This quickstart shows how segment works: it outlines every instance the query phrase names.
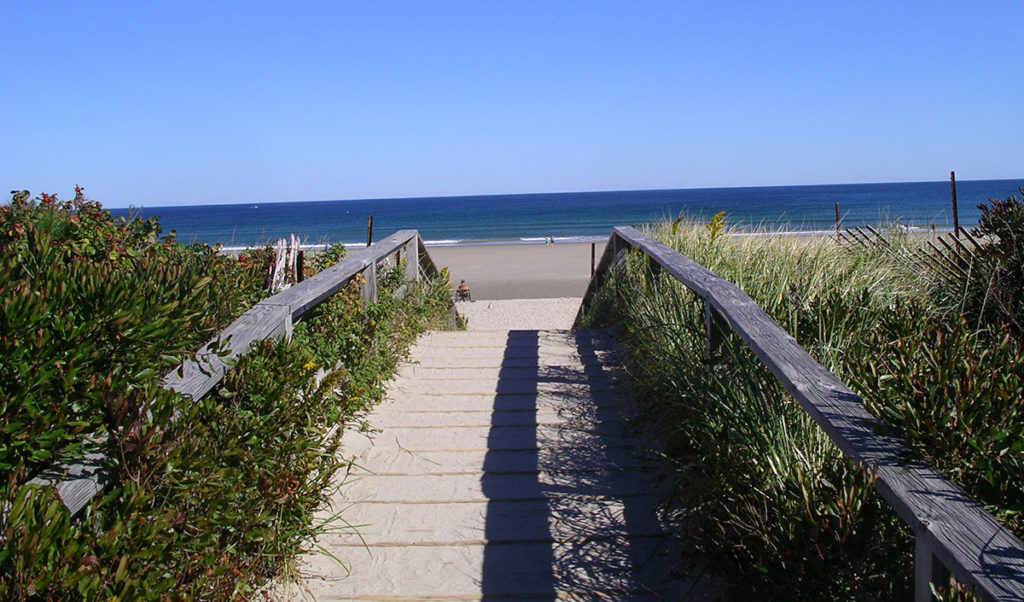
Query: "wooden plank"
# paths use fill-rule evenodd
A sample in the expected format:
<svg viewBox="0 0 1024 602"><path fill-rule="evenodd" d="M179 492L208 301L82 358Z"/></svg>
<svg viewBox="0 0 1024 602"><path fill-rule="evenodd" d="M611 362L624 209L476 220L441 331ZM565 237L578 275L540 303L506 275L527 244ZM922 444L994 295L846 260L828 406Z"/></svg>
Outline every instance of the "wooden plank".
<svg viewBox="0 0 1024 602"><path fill-rule="evenodd" d="M846 232L849 237L849 239L866 249L870 250L872 248L861 240L854 231L846 228ZM848 239L844 236L843 239L845 241Z"/></svg>
<svg viewBox="0 0 1024 602"><path fill-rule="evenodd" d="M965 271L956 264L948 260L941 250L930 241L924 241L934 252L936 256L931 259L939 266L951 275L952 275L955 281L965 281L968 277Z"/></svg>
<svg viewBox="0 0 1024 602"><path fill-rule="evenodd" d="M290 334L291 314L287 306L269 304L264 301L256 304L204 346L197 355L196 360L185 362L180 369L168 373L164 378L164 387L191 399L199 399L213 388L230 368L215 351L228 351L226 358L237 358L247 353L252 343L276 336Z"/></svg>
<svg viewBox="0 0 1024 602"><path fill-rule="evenodd" d="M346 285L352 276L363 271L381 259L395 253L414 236L419 237L415 230L401 230L375 243L370 247L357 250L337 264L305 280L298 285L289 288L267 299L267 303L291 307L293 321L306 311L324 301Z"/></svg>
<svg viewBox="0 0 1024 602"><path fill-rule="evenodd" d="M969 270L971 263L970 259L973 259L973 255L968 252L966 255L959 250L961 248L966 248L960 243L956 237L950 237L950 240L958 242L959 247L955 247L948 242L944 237L940 236L936 240L949 252L946 259L964 271Z"/></svg>
<svg viewBox="0 0 1024 602"><path fill-rule="evenodd" d="M705 339L704 358L705 362L711 363L721 357L721 352L723 345L723 338L724 322L719 314L709 303L705 302L704 305Z"/></svg>
<svg viewBox="0 0 1024 602"><path fill-rule="evenodd" d="M362 273L364 280L360 288L360 294L365 304L372 304L376 302L377 284L377 263L371 262L369 266Z"/></svg>
<svg viewBox="0 0 1024 602"><path fill-rule="evenodd" d="M68 466L56 465L49 467L36 477L30 480L30 484L53 487L64 505L68 508L70 514L73 515L86 506L93 497L102 491L109 480L109 472L105 464L105 455L99 452L90 452L77 462Z"/></svg>
<svg viewBox="0 0 1024 602"><path fill-rule="evenodd" d="M962 236L972 243L976 250L980 252L983 250L982 245L972 236L968 230L961 228L960 232Z"/></svg>
<svg viewBox="0 0 1024 602"><path fill-rule="evenodd" d="M417 281L420 279L419 258L419 253L418 236L405 244L402 252L405 256L405 281Z"/></svg>
<svg viewBox="0 0 1024 602"><path fill-rule="evenodd" d="M631 227L616 227L614 231L621 239L646 253L713 307L845 454L857 460L877 474L875 487L932 552L961 583L975 586L983 599L1007 600L1024 598L1024 544L1000 524L958 486L929 465L905 461L908 450L895 438L877 433L880 421L865 409L860 398L816 361L748 296L734 285L665 245L643 235Z"/></svg>
<svg viewBox="0 0 1024 602"><path fill-rule="evenodd" d="M915 542L915 602L933 602L934 598L931 591L932 584L937 588L949 586L949 573L932 552L924 538L918 537Z"/></svg>
<svg viewBox="0 0 1024 602"><path fill-rule="evenodd" d="M974 252L973 252L961 241L959 237L950 237L950 239L960 250L959 255L969 258L972 264L977 258ZM941 235L939 238L942 239Z"/></svg>

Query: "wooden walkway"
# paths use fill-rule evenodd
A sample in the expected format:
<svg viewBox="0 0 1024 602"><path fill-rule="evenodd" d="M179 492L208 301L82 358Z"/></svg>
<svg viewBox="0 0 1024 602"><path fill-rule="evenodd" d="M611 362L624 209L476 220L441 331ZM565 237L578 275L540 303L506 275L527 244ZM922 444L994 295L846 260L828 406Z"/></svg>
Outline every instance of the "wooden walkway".
<svg viewBox="0 0 1024 602"><path fill-rule="evenodd" d="M389 398L368 418L376 433L347 432L344 449L359 465L333 499L332 508L357 529L321 537L320 545L347 565L342 566L323 553L305 558L299 568L304 582L290 594L297 599L344 600L612 599L617 600L674 600L699 597L685 579L670 577L678 557L656 520L651 493L655 479L637 454L625 416L631 406L614 368L614 345L605 333L590 331L498 330L482 332L437 332L423 337L413 349L413 357L389 388Z"/></svg>

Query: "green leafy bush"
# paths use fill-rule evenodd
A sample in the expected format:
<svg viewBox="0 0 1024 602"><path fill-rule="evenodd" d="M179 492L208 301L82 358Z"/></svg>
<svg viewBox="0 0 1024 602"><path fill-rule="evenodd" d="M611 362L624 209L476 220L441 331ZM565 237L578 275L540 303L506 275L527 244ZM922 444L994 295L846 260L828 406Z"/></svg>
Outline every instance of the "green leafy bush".
<svg viewBox="0 0 1024 602"><path fill-rule="evenodd" d="M1024 537L1024 446L1020 436L1024 429L1024 350L1008 333L1000 338L976 332L961 315L935 316L917 305L908 302L883 316L875 328L860 334L847 367L869 410L879 416L919 454L948 475L1019 536Z"/></svg>
<svg viewBox="0 0 1024 602"><path fill-rule="evenodd" d="M998 329L1007 328L1019 342L1024 342L1024 204L1014 195L1003 200L993 199L978 206L981 211L979 224L972 232L986 241L978 253L965 287L964 312L979 324ZM1024 197L1024 187L1020 192Z"/></svg>
<svg viewBox="0 0 1024 602"><path fill-rule="evenodd" d="M47 196L35 203L20 195L2 211L0 370L5 420L0 426L0 458L4 463L0 525L0 599L231 599L250 596L323 527L312 519L336 470L343 465L336 453L341 423L379 397L381 385L420 328L443 322L447 299L446 283L409 284L401 300L382 291L381 303L363 307L355 283L296 325L293 340L261 342L239 361L214 392L199 400L185 400L160 386L162 376L262 295L268 254L261 250L231 259L203 246L184 246L159 236L158 222L118 222L79 194L68 204ZM91 446L104 450L112 477L104 492L73 520L51 492L26 483L41 466L78 457ZM395 291L401 268L381 279Z"/></svg>
<svg viewBox="0 0 1024 602"><path fill-rule="evenodd" d="M85 436L96 441L110 435L125 407L144 408L143 396L156 386L160 378L260 296L259 267L248 267L200 246L185 247L167 239L159 240L159 224L154 220L115 221L93 201L85 200L79 188L73 201L62 203L48 194L35 204L17 194L11 204L0 208L0 308L0 385L5 421L0 434L0 471L15 473L18 481L55 460L67 461L81 455Z"/></svg>
<svg viewBox="0 0 1024 602"><path fill-rule="evenodd" d="M347 251L343 243L336 243L329 246L324 250L313 255L307 263L305 267L308 275L312 275L317 273L336 264L346 257Z"/></svg>

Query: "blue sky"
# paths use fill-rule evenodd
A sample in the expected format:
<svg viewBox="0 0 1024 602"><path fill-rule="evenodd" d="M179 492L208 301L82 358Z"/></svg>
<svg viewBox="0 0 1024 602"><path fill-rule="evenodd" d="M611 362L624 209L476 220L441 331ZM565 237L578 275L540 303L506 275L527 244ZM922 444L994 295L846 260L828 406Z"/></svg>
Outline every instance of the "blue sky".
<svg viewBox="0 0 1024 602"><path fill-rule="evenodd" d="M0 75L4 90L0 105L0 188L71 194L76 183L107 206L188 204L564 191L942 180L955 168L959 180L1024 177L1024 2L531 2L20 2L1 0Z"/></svg>

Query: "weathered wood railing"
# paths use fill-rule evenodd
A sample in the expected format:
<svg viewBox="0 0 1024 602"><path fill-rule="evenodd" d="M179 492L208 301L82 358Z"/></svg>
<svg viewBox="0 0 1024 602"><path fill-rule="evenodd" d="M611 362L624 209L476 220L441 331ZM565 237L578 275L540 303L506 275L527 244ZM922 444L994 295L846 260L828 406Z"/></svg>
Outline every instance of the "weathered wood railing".
<svg viewBox="0 0 1024 602"><path fill-rule="evenodd" d="M652 267L663 269L704 300L708 351L717 344L718 333L732 329L845 454L876 471L875 488L915 533L915 600L932 600L929 584L948 584L950 573L983 600L1024 600L1024 544L952 481L929 465L907 461L907 449L894 437L879 434L879 419L866 411L860 397L816 361L794 339L739 288L671 248L638 232L634 227L615 227L585 295L581 311L587 308L598 288L605 282L614 266L620 266L626 249L635 248L650 258Z"/></svg>
<svg viewBox="0 0 1024 602"><path fill-rule="evenodd" d="M199 399L215 387L230 368L223 359L240 357L247 353L252 342L279 336L290 336L292 325L303 313L324 301L343 288L358 274L363 274L362 296L369 302L377 301L376 267L394 257L396 262L406 258L406 280L418 280L423 275L432 276L438 273L416 230L401 230L364 249L355 250L337 264L299 283L256 304L223 330L197 353L195 361L186 361L183 366L168 373L163 380L163 386L189 399ZM59 497L72 515L87 505L91 499L103 489L108 478L108 460L100 453L90 453L73 465L55 465L33 479L31 483L54 487Z"/></svg>

